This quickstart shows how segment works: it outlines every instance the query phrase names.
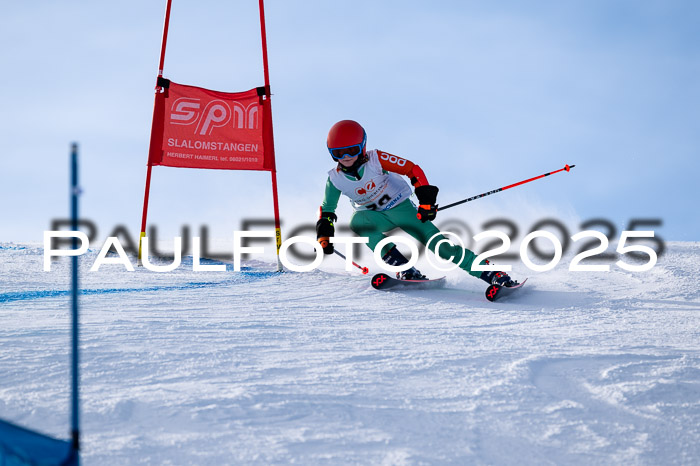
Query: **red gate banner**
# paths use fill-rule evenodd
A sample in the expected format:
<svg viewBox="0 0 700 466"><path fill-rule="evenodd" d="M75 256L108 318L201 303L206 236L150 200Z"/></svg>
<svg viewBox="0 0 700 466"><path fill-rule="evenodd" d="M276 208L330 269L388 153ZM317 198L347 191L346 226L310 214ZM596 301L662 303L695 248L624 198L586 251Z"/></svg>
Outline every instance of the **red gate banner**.
<svg viewBox="0 0 700 466"><path fill-rule="evenodd" d="M278 271L283 270L279 255L282 242L281 237L270 96L270 85L263 0L259 0L264 86L240 93L224 93L197 87L178 84L163 78L164 61L169 27L172 0L167 0L156 89L147 168L138 256L140 264L142 256L141 242L146 236L147 213L152 170L152 166L162 166L209 169L244 170L262 170L271 172L272 193L275 222Z"/></svg>
<svg viewBox="0 0 700 466"><path fill-rule="evenodd" d="M163 91L156 96L149 160L150 164L174 167L243 170L274 170L275 166L272 146L271 115L263 87L239 93L225 93L163 80Z"/></svg>

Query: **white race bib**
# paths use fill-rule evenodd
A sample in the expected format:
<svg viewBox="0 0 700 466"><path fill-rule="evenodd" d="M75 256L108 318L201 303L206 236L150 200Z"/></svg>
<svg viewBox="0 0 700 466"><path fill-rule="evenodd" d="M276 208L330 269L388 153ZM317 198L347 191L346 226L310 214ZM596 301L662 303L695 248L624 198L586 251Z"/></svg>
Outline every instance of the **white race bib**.
<svg viewBox="0 0 700 466"><path fill-rule="evenodd" d="M410 197L412 191L408 183L399 175L395 173L384 173L376 150L367 151L368 161L363 166L363 173L360 180L348 178L343 172L336 168L328 172L330 179L334 186L344 194L349 197L355 210L370 210L383 211L392 208Z"/></svg>

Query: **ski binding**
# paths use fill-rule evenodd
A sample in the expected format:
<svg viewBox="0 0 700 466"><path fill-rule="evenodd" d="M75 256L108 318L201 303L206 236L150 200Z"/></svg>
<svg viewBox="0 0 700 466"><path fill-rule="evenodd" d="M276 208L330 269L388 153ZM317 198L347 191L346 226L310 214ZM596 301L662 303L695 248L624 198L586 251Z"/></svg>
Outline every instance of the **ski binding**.
<svg viewBox="0 0 700 466"><path fill-rule="evenodd" d="M486 289L485 294L486 299L492 302L507 296L515 292L523 287L527 280L527 277L524 281L513 286L509 287L497 285L491 285Z"/></svg>
<svg viewBox="0 0 700 466"><path fill-rule="evenodd" d="M429 289L440 288L444 286L446 281L444 276L436 279L422 280L403 280L392 277L385 273L379 273L372 276L371 283L372 287L378 290L385 290L394 288L415 289Z"/></svg>

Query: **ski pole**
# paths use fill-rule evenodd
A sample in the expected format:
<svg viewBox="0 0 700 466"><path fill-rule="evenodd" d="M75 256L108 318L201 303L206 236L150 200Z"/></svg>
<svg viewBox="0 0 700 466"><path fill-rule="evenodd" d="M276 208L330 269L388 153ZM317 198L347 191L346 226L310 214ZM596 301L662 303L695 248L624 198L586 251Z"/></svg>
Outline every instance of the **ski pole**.
<svg viewBox="0 0 700 466"><path fill-rule="evenodd" d="M438 211L446 209L468 202L493 194L539 179L547 176L566 170L567 172L571 170L570 169L575 167L575 165L568 165L568 163L565 167L558 170L547 173L522 181L484 193L450 204L443 206L437 208Z"/></svg>
<svg viewBox="0 0 700 466"><path fill-rule="evenodd" d="M361 270L363 274L367 274L369 273L369 269L367 267L363 267L359 265L353 261L351 261L354 266ZM342 258L342 259L347 260L346 256L334 249L335 254L336 254Z"/></svg>

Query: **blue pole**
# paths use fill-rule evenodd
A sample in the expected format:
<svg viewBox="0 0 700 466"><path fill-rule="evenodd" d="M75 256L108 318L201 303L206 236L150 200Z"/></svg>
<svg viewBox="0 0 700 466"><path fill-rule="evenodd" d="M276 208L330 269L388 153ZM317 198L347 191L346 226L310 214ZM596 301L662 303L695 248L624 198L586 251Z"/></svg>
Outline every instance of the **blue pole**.
<svg viewBox="0 0 700 466"><path fill-rule="evenodd" d="M75 451L79 450L79 379L78 308L78 256L72 256L72 288L71 292L72 300L72 310L71 351L72 355L71 360L71 430L72 446ZM79 193L78 178L78 147L77 143L72 143L71 148L71 218L72 222L71 227L73 231L78 231L78 197ZM72 238L72 247L74 250L78 249L78 238Z"/></svg>

